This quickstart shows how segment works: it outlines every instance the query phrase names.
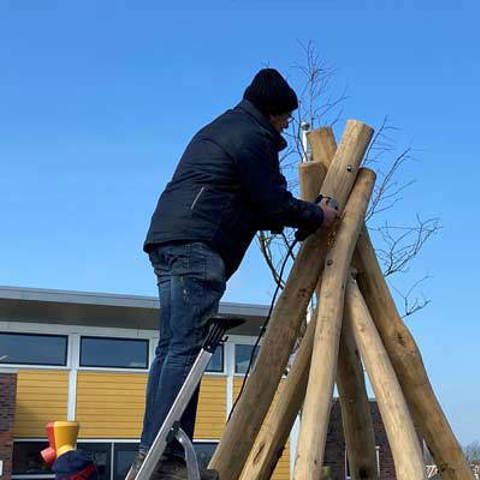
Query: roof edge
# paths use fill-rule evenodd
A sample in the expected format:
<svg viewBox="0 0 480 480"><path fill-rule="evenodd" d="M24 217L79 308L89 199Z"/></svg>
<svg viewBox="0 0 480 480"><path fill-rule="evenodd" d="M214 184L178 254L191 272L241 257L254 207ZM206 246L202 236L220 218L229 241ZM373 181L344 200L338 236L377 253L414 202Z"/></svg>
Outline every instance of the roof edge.
<svg viewBox="0 0 480 480"><path fill-rule="evenodd" d="M0 286L0 300L13 300L46 302L74 304L110 306L118 307L155 309L159 307L159 302L157 297L151 296L126 294L99 292L78 291L24 287ZM220 313L266 317L269 307L265 305L240 303L234 302L220 302Z"/></svg>

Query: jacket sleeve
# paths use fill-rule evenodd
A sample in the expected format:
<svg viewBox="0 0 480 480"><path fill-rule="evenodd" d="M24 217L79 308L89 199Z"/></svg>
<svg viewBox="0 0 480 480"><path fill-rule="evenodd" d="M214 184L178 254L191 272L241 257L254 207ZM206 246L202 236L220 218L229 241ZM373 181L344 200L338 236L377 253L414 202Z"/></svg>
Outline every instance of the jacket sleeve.
<svg viewBox="0 0 480 480"><path fill-rule="evenodd" d="M260 229L268 229L286 226L314 230L320 226L323 220L323 213L320 207L313 203L300 200L294 197L287 189L287 183L285 178L280 172L278 154L267 141L262 138L256 138L252 141L246 142L238 152L235 158L242 190L248 199L261 223Z"/></svg>

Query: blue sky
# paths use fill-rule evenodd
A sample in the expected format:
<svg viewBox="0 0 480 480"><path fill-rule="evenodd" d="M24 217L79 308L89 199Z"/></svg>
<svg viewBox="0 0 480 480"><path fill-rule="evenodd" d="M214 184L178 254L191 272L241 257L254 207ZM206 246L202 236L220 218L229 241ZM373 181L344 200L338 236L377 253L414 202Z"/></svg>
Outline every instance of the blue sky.
<svg viewBox="0 0 480 480"><path fill-rule="evenodd" d="M340 136L345 118L356 118L377 127L386 114L399 129L395 137L398 147L413 145L415 158L398 174L401 181L417 180L387 217L393 224L409 223L416 213L440 217L443 228L411 266L409 273L395 279L396 287L405 290L420 277L430 276L420 289L432 304L407 321L419 344L434 385L449 418L462 443L480 439L480 388L476 372L480 332L477 310L479 255L476 246L479 238L477 189L480 179L478 160L478 87L480 83L480 4L475 1L252 1L182 2L181 7L159 1L64 2L49 0L0 0L0 217L0 284L21 286L155 295L154 279L141 246L156 199L170 177L186 143L198 128L237 102L254 73L266 64L278 68L298 87L298 72L292 67L304 60L300 42L314 41L320 56L337 69L333 89L349 89L336 133ZM225 300L266 304L273 290L267 270L253 247L230 284Z"/></svg>

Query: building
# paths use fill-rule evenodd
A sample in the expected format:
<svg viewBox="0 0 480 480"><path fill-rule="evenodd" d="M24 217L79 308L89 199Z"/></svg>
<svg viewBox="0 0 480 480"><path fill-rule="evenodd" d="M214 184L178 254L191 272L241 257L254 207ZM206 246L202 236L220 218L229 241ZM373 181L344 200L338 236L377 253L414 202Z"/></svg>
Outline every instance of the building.
<svg viewBox="0 0 480 480"><path fill-rule="evenodd" d="M144 404L144 393L149 363L153 357L158 335L158 300L152 297L5 287L0 287L0 441L1 480L52 478L51 473L41 460L38 453L47 446L45 424L50 421L66 419L79 421L81 425L78 446L92 452L103 480L118 480L123 479L133 457L139 437ZM243 317L247 322L230 333L227 342L217 349L202 380L199 407L195 432L195 446L201 460L207 463L221 436L229 413L241 387L256 338L268 310L266 306L231 303L221 303L220 313L225 316ZM338 402L334 402L327 441L326 464L331 466L332 478L343 480L349 478ZM376 405L371 402L377 432L378 460L382 480L394 479L392 460ZM298 427L296 425L272 478L276 480L286 480L290 477Z"/></svg>

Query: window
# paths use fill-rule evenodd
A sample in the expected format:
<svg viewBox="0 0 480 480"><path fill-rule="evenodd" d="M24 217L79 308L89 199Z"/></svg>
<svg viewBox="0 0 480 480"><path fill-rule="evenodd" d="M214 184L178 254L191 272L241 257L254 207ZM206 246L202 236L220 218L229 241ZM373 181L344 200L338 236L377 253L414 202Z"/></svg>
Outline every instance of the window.
<svg viewBox="0 0 480 480"><path fill-rule="evenodd" d="M254 345L237 344L235 346L235 373L245 374L247 370L250 360L253 351ZM258 351L258 346L255 352L253 360L254 362Z"/></svg>
<svg viewBox="0 0 480 480"><path fill-rule="evenodd" d="M209 372L220 372L220 373L224 371L224 352L223 345L219 344L217 347L207 366L206 371Z"/></svg>
<svg viewBox="0 0 480 480"><path fill-rule="evenodd" d="M80 348L80 366L89 367L140 368L145 370L148 366L148 340L98 337L82 337Z"/></svg>
<svg viewBox="0 0 480 480"><path fill-rule="evenodd" d="M114 443L114 467L113 480L124 480L138 450L138 443Z"/></svg>
<svg viewBox="0 0 480 480"><path fill-rule="evenodd" d="M77 449L85 451L91 454L92 459L96 466L98 475L98 480L110 480L111 462L111 443L78 442Z"/></svg>
<svg viewBox="0 0 480 480"><path fill-rule="evenodd" d="M20 478L26 475L33 475L39 478L53 478L54 474L41 457L40 452L49 446L48 441L30 441L26 442L15 442L13 450L13 475ZM92 443L80 442L76 445L79 450L83 450L91 454L94 462L97 468L99 480L110 480L111 450L111 443Z"/></svg>
<svg viewBox="0 0 480 480"><path fill-rule="evenodd" d="M54 474L43 460L40 454L41 451L49 446L47 441L30 441L26 442L14 442L13 449L13 465L12 474L16 476L35 475L42 476L42 478L54 477Z"/></svg>
<svg viewBox="0 0 480 480"><path fill-rule="evenodd" d="M65 366L67 362L67 336L35 334L11 333L0 333L0 363L5 364L29 364L40 365Z"/></svg>
<svg viewBox="0 0 480 480"><path fill-rule="evenodd" d="M19 479L23 478L46 479L54 478L56 476L43 460L39 453L50 445L45 441L22 441L14 442L13 451L13 469L12 473L14 477ZM111 443L83 442L79 442L76 448L90 453L97 468L98 476L98 480L110 480L111 464Z"/></svg>
<svg viewBox="0 0 480 480"><path fill-rule="evenodd" d="M98 480L110 480L113 468L113 480L124 480L138 449L138 443L98 442L89 442L81 441L76 444L78 449L89 453L97 468ZM41 450L48 447L48 441L22 441L14 442L13 453L13 478L50 479L56 476L44 462L40 454ZM218 442L193 442L199 464L200 469L207 468Z"/></svg>
<svg viewBox="0 0 480 480"><path fill-rule="evenodd" d="M207 468L210 461L213 455L218 444L217 442L194 442L194 446L197 456L197 458L200 470Z"/></svg>

